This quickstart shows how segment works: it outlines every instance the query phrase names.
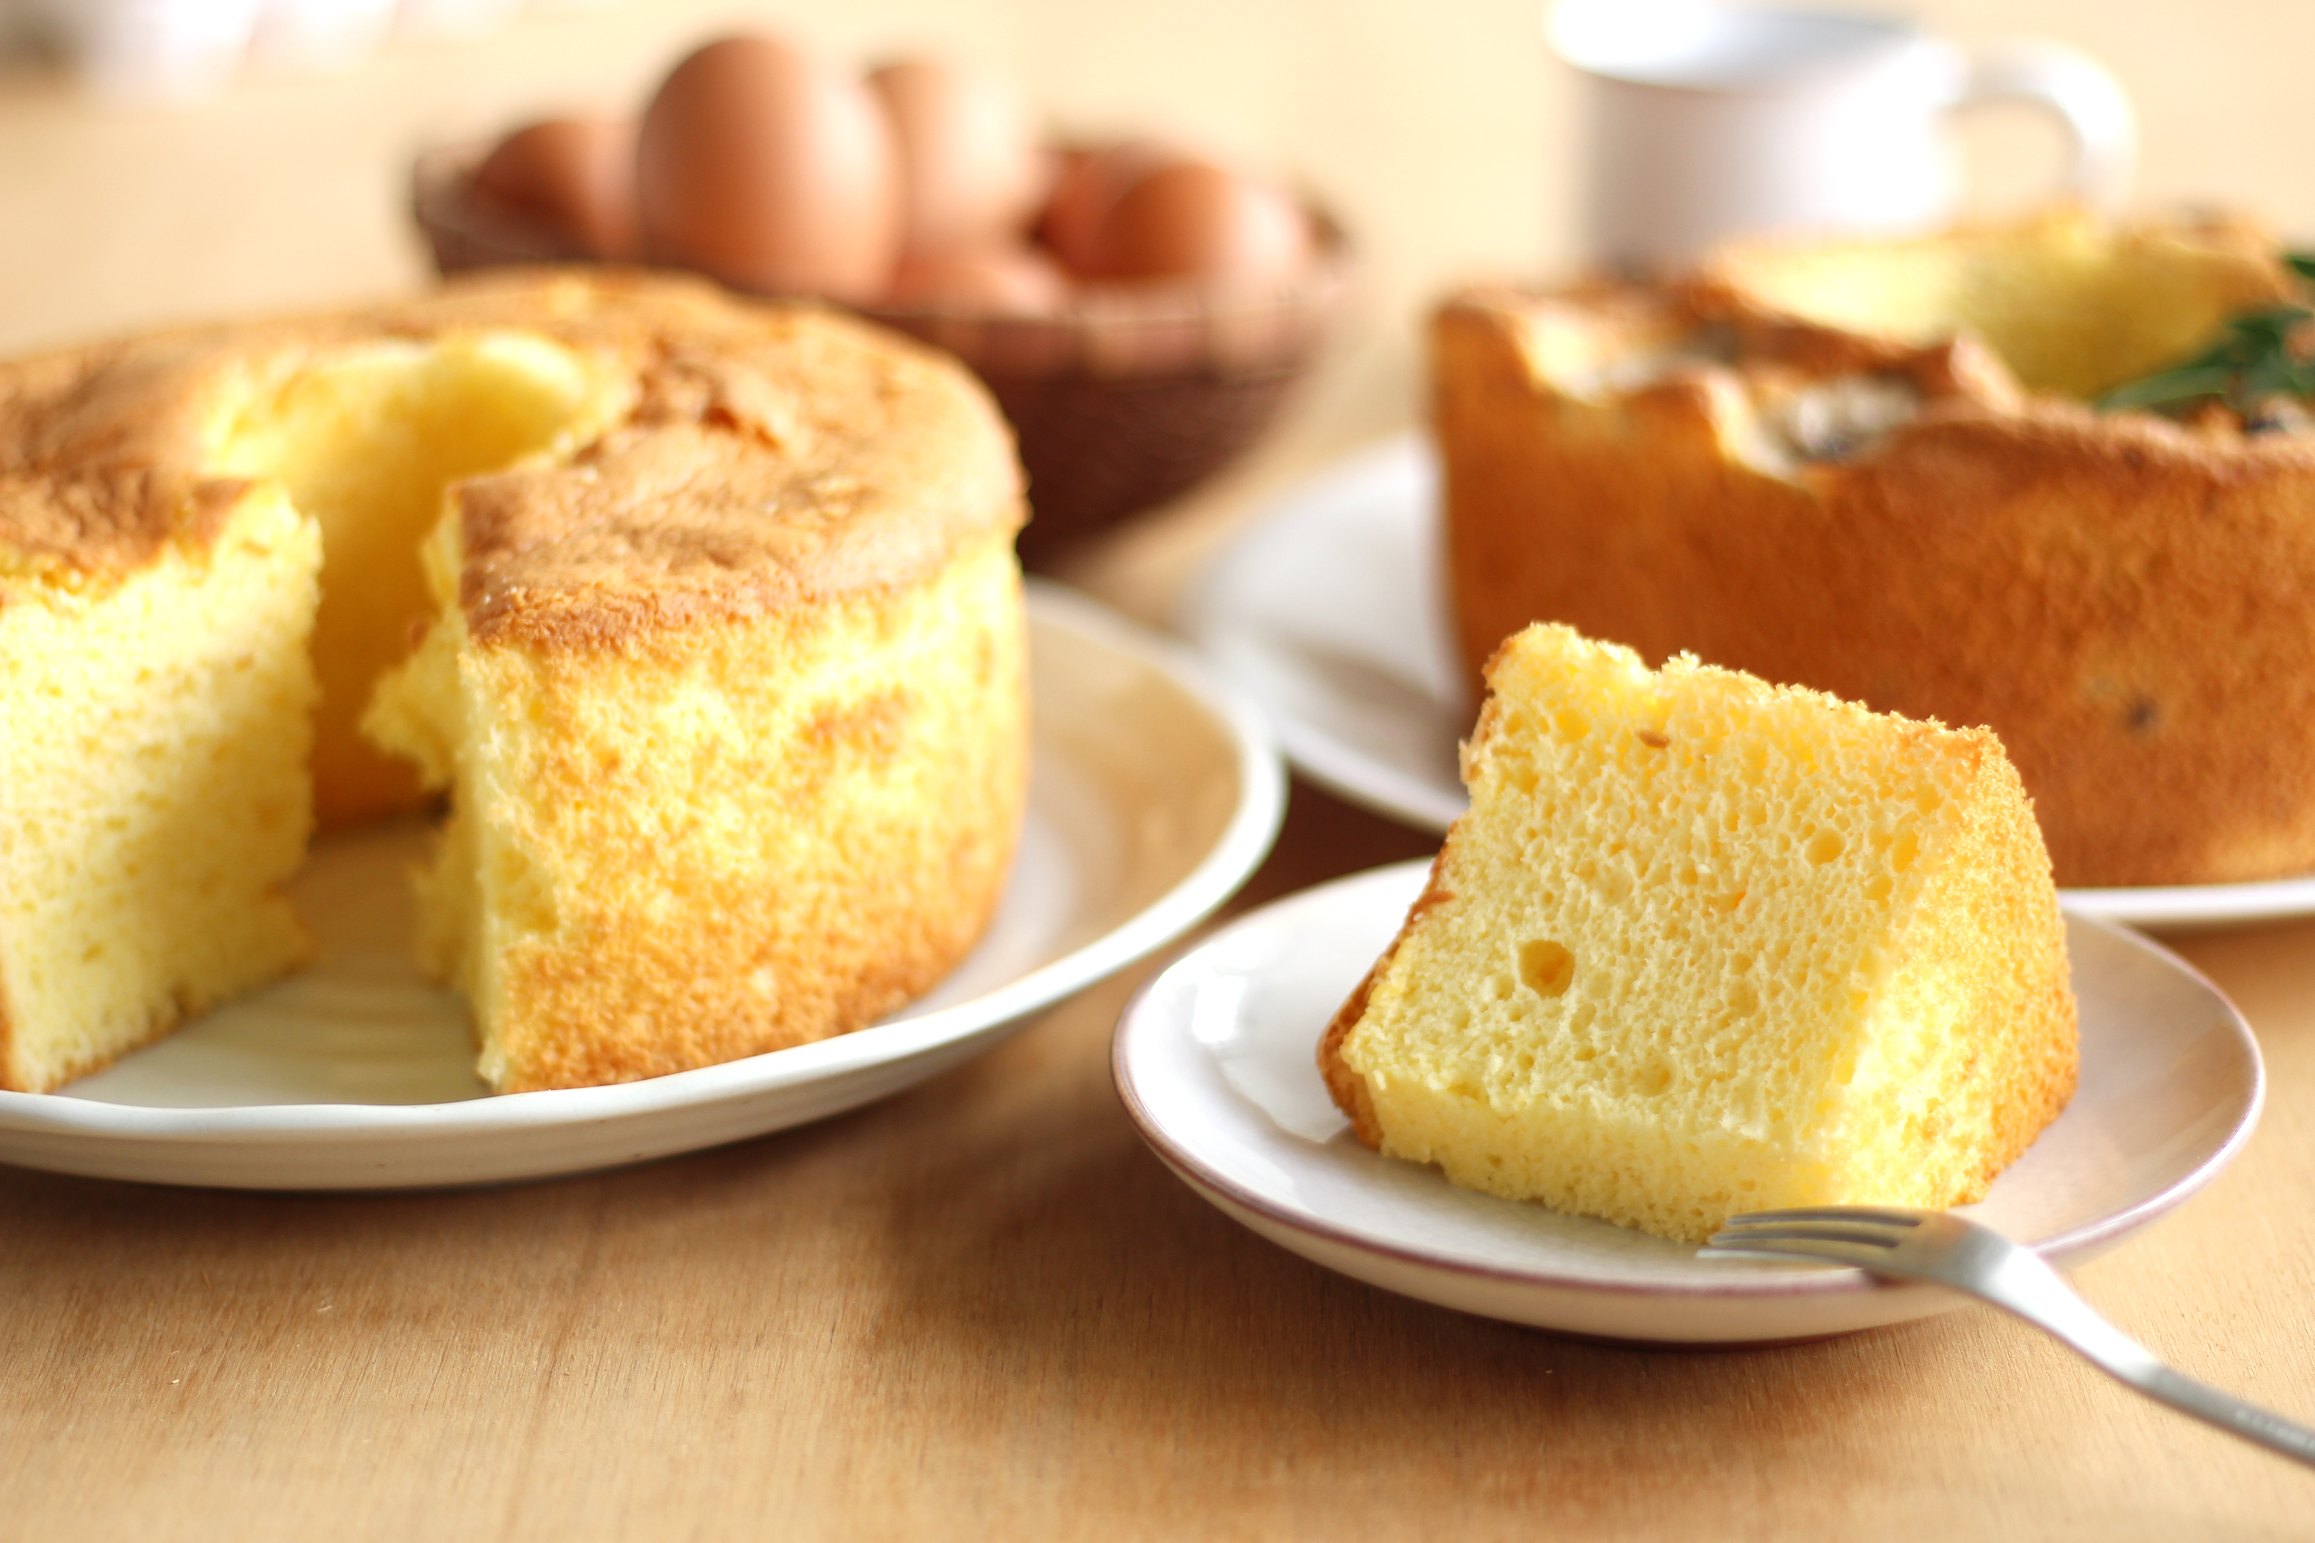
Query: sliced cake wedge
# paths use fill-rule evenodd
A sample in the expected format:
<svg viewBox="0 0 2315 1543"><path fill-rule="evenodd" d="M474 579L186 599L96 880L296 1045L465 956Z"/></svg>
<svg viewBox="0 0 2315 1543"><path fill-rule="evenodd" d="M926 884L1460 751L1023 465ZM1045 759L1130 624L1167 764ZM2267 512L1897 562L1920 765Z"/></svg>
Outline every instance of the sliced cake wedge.
<svg viewBox="0 0 2315 1543"><path fill-rule="evenodd" d="M1318 1057L1330 1089L1365 1143L1395 1157L1439 1165L1454 1183L1683 1239L1702 1239L1732 1212L1833 1202L1946 1206L1976 1200L2065 1105L2077 1077L2075 1008L2050 865L2023 788L1992 733L1914 722L1679 658L1653 673L1631 651L1540 624L1510 639L1489 666L1490 695L1463 761L1471 798L1399 936L1325 1033Z"/></svg>

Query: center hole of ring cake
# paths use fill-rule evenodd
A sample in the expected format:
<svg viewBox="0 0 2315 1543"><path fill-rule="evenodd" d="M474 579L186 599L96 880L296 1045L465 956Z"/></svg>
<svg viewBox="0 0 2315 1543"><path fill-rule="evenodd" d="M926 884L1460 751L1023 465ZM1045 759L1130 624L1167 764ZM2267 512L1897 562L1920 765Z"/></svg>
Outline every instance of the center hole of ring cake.
<svg viewBox="0 0 2315 1543"><path fill-rule="evenodd" d="M1563 996L1572 981L1575 965L1574 956L1567 947L1551 939L1531 939L1521 944L1518 951L1519 976L1522 982L1541 997L1551 999Z"/></svg>

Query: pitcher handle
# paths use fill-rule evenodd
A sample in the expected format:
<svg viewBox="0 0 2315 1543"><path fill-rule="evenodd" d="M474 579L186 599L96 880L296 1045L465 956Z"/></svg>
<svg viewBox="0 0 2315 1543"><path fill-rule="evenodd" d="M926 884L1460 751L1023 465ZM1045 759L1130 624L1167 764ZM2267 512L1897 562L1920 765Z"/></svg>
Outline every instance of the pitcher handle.
<svg viewBox="0 0 2315 1543"><path fill-rule="evenodd" d="M1956 107L1995 101L2027 102L2046 108L2062 123L2072 141L2073 157L2062 187L2063 194L2093 210L2115 211L2127 196L2136 166L2138 138L2135 113L2121 84L2106 68L2081 52L2057 43L2015 39L1973 51Z"/></svg>

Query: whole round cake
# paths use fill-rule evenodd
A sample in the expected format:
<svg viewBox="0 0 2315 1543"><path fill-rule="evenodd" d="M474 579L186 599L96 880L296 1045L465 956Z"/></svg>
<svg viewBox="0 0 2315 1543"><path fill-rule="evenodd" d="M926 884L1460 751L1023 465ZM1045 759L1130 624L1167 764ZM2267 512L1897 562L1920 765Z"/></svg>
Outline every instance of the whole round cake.
<svg viewBox="0 0 2315 1543"><path fill-rule="evenodd" d="M1433 328L1437 434L1444 465L1450 603L1472 676L1504 638L1534 619L1557 620L1660 660L1679 653L1921 719L1995 729L2033 800L2061 885L2102 886L2257 880L2315 870L2315 440L2293 384L2306 289L2269 237L2237 223L2118 231L2064 216L1913 241L1742 249L1683 281L1467 291L1441 307ZM2196 406L2172 417L2127 407L2151 376ZM2198 397L2182 361L2213 372Z"/></svg>
<svg viewBox="0 0 2315 1543"><path fill-rule="evenodd" d="M533 272L459 284L425 299L343 315L164 333L0 366L0 1085L37 1091L98 1067L196 1012L292 967L307 945L278 888L301 861L310 826L384 814L447 788L453 812L420 893L422 953L469 998L488 1082L500 1091L630 1080L791 1045L859 1027L934 983L971 946L994 907L1019 827L1026 780L1025 627L1012 541L1024 509L1010 438L982 389L944 356L812 307L742 303L700 283L634 275Z"/></svg>

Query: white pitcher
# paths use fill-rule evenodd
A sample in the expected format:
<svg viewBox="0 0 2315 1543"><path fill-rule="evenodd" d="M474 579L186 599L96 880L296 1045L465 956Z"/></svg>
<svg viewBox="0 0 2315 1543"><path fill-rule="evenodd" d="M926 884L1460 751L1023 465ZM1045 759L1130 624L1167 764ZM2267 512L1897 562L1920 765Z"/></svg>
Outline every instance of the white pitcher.
<svg viewBox="0 0 2315 1543"><path fill-rule="evenodd" d="M1932 228L1951 219L1960 194L1944 120L1958 106L1996 100L2033 102L2051 111L2069 132L2074 152L2056 196L2107 209L2126 194L2136 155L2136 124L2126 94L2103 66L2061 44L2017 41L1972 53L1898 20L1850 13L1737 8L1691 0L1561 0L1547 15L1547 36L1558 55L1586 77L1592 101L1586 228L1592 257L1618 265L1647 266L1681 262L1732 236L1774 232L1899 233Z"/></svg>

